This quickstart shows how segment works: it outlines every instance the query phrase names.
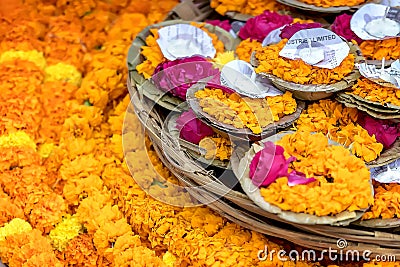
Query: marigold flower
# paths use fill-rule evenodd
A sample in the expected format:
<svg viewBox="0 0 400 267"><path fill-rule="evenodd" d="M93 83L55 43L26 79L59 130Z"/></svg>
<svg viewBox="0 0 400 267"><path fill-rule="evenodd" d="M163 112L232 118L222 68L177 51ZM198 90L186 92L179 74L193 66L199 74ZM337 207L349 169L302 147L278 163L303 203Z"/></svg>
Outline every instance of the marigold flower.
<svg viewBox="0 0 400 267"><path fill-rule="evenodd" d="M16 218L11 220L11 221L0 228L0 241L3 241L9 236L22 233L31 231L32 229L31 225L28 222L24 220L19 218Z"/></svg>
<svg viewBox="0 0 400 267"><path fill-rule="evenodd" d="M58 81L67 82L79 87L81 83L82 79L82 75L81 74L73 65L63 63L59 63L57 64L48 66L45 70L46 74L45 82L56 81Z"/></svg>
<svg viewBox="0 0 400 267"><path fill-rule="evenodd" d="M283 39L277 44L270 45L256 50L255 56L259 63L258 67L254 70L258 73L267 73L272 74L286 81L302 84L331 84L340 81L353 71L355 59L354 55L350 54L343 60L339 66L333 69L320 68L307 64L301 60L291 60L279 56L279 52L283 49L288 39Z"/></svg>
<svg viewBox="0 0 400 267"><path fill-rule="evenodd" d="M383 145L377 142L376 137L368 134L367 130L363 128L357 123L358 115L357 109L344 107L343 105L335 101L329 100L320 100L319 102L311 105L301 114L299 119L296 122L296 129L312 132L320 132L337 142L351 148L352 152L367 162L371 161L377 158L383 149Z"/></svg>
<svg viewBox="0 0 400 267"><path fill-rule="evenodd" d="M0 147L6 148L15 147L21 147L21 146L25 147L29 147L33 149L34 150L36 150L36 144L29 135L22 131L16 131L18 132L11 133L7 135L4 135L0 136Z"/></svg>
<svg viewBox="0 0 400 267"><path fill-rule="evenodd" d="M36 50L26 51L16 51L8 50L10 51L6 51L0 55L0 63L13 60L15 59L19 59L29 61L35 63L39 68L44 69L46 66L46 60L43 55L43 53Z"/></svg>
<svg viewBox="0 0 400 267"><path fill-rule="evenodd" d="M251 56L253 52L262 47L262 43L256 40L252 40L249 38L240 42L240 44L236 47L236 51L235 51L239 59L248 62L250 62Z"/></svg>
<svg viewBox="0 0 400 267"><path fill-rule="evenodd" d="M400 185L395 183L391 184L381 184L376 181L374 185L375 193L374 202L370 209L364 214L362 218L363 220L381 218L383 219L400 218Z"/></svg>
<svg viewBox="0 0 400 267"><path fill-rule="evenodd" d="M266 201L279 207L284 210L303 213L312 214L319 216L327 216L337 214L345 210L352 211L360 210L368 208L373 202L373 197L370 184L370 173L363 161L350 154L348 150L343 147L339 146L328 145L328 139L321 133L313 134L297 131L296 133L286 135L276 143L284 147L284 152L287 157L291 156L296 157L296 161L292 163L291 169L302 172L308 177L314 177L316 181L308 184L291 186L288 185L288 178L279 178L267 187L261 187L260 192Z"/></svg>
<svg viewBox="0 0 400 267"><path fill-rule="evenodd" d="M62 219L64 220L62 222L58 223L54 229L50 231L49 236L49 237L54 248L60 251L64 250L67 246L69 241L76 237L82 232L83 232L83 228L81 224L76 217L69 215Z"/></svg>

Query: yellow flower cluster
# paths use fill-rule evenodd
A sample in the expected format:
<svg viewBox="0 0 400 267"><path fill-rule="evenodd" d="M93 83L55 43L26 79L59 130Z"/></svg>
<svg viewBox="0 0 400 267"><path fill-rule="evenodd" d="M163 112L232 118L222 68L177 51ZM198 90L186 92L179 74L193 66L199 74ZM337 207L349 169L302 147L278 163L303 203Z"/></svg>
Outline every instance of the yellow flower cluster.
<svg viewBox="0 0 400 267"><path fill-rule="evenodd" d="M314 177L317 181L304 185L289 186L287 177L279 178L267 187L260 188L261 194L266 201L279 207L284 210L289 210L294 212L311 214L319 216L328 216L337 214L344 211L355 211L368 208L373 202L373 196L371 191L370 178L370 173L363 161L350 154L348 150L340 146L328 145L328 139L321 133L312 134L298 131L297 133L285 135L277 144L282 146L285 150L285 157L293 156L297 159L289 168L303 173L308 177Z"/></svg>
<svg viewBox="0 0 400 267"><path fill-rule="evenodd" d="M222 123L232 125L239 129L247 127L255 134L260 134L263 128L284 116L295 112L297 107L297 103L292 97L291 93L287 92L281 96L254 99L247 97L242 97L236 93L227 94L220 89L212 88L206 88L196 92L195 96L199 99L199 103L203 110L205 112L212 116Z"/></svg>
<svg viewBox="0 0 400 267"><path fill-rule="evenodd" d="M229 11L234 12L256 16L259 15L266 10L275 11L279 11L287 9L284 5L279 4L276 0L267 0L269 1L261 0L236 0L232 1L222 0L211 0L211 7L215 9L219 14L224 15Z"/></svg>
<svg viewBox="0 0 400 267"><path fill-rule="evenodd" d="M353 71L355 59L354 54L349 54L338 67L331 69L321 68L306 64L305 62L299 59L295 60L286 59L279 56L279 52L283 49L288 39L283 39L278 44L266 46L256 50L255 58L259 61L259 66L255 69L257 73L265 73L272 74L286 81L302 84L330 84L341 81L345 77Z"/></svg>
<svg viewBox="0 0 400 267"><path fill-rule="evenodd" d="M397 88L386 87L378 84L365 78L360 78L357 82L352 88L352 90L348 92L357 95L367 100L380 103L381 104L389 103L400 107L400 90L396 89Z"/></svg>
<svg viewBox="0 0 400 267"><path fill-rule="evenodd" d="M296 129L312 132L320 132L335 141L350 148L352 153L367 162L371 161L377 158L383 149L383 145L376 140L375 136L370 136L367 131L357 123L358 113L357 109L344 107L343 105L335 101L329 100L320 100L319 102L309 105L307 109L303 111L296 123Z"/></svg>

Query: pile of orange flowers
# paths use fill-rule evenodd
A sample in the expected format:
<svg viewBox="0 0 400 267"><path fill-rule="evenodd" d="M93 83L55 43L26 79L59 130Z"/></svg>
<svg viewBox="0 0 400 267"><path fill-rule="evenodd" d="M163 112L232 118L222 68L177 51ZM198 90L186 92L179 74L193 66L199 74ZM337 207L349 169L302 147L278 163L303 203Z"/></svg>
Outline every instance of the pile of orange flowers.
<svg viewBox="0 0 400 267"><path fill-rule="evenodd" d="M262 128L278 120L282 117L293 113L296 111L297 105L290 92L286 92L284 95L257 99L246 97L242 97L236 93L224 93L221 89L213 88L206 88L196 92L195 95L199 100L199 104L204 111L222 123L232 125L236 128L241 129L246 127L250 129L253 133L258 134L262 133Z"/></svg>
<svg viewBox="0 0 400 267"><path fill-rule="evenodd" d="M252 53L258 49L261 49L262 47L262 43L261 43L256 40L252 40L249 38L240 42L236 48L236 51L235 51L239 59L248 62L250 62Z"/></svg>
<svg viewBox="0 0 400 267"><path fill-rule="evenodd" d="M383 149L383 145L376 140L375 136L370 136L367 131L357 123L358 113L357 109L345 107L341 104L335 101L329 100L320 100L319 102L309 105L307 109L303 111L296 123L296 128L299 130L322 133L331 139L345 146L350 148L352 153L367 162L374 160L378 157Z"/></svg>
<svg viewBox="0 0 400 267"><path fill-rule="evenodd" d="M355 58L353 54L349 54L342 62L339 66L333 69L329 69L312 66L299 59L300 60L291 60L279 56L279 52L283 49L288 39L283 39L277 44L267 46L256 50L255 56L259 63L258 67L255 69L257 73L264 73L271 74L286 81L301 84L331 84L340 81L353 71Z"/></svg>
<svg viewBox="0 0 400 267"><path fill-rule="evenodd" d="M374 202L369 211L365 213L362 219L371 219L380 218L385 219L396 218L400 218L400 185L395 183L391 184L382 184L377 182L374 184L375 194L375 198Z"/></svg>
<svg viewBox="0 0 400 267"><path fill-rule="evenodd" d="M236 0L232 1L220 0L211 0L210 6L215 9L219 14L224 15L228 12L236 12L244 14L255 16L259 15L266 10L273 11L278 11L288 9L283 5L279 4L276 0L267 0L269 1L261 0Z"/></svg>
<svg viewBox="0 0 400 267"><path fill-rule="evenodd" d="M390 38L392 39L376 40L368 40L364 41L360 44L360 48L364 57L368 59L379 60L383 58L387 59L387 60L391 59L395 60L400 58L400 38Z"/></svg>
<svg viewBox="0 0 400 267"><path fill-rule="evenodd" d="M295 156L297 160L292 163L289 169L293 169L297 171L302 172L308 177L314 177L317 181L304 185L289 186L287 177L279 178L267 187L260 189L261 194L266 201L277 206L283 210L289 210L294 212L311 214L319 216L325 216L334 215L344 211L355 211L368 208L373 202L373 196L371 191L370 178L370 173L363 161L350 154L348 150L343 147L328 144L328 138L320 133L312 134L299 131L295 133L286 135L276 143L285 149L285 157Z"/></svg>
<svg viewBox="0 0 400 267"><path fill-rule="evenodd" d="M151 78L155 70L158 65L166 60L162 53L160 48L157 42L158 37L159 38L157 29L154 28L150 30L150 34L147 36L145 41L146 45L141 47L141 53L146 59L136 67L136 69L140 75L141 74L147 79ZM205 23L201 23L191 22L191 25L199 28L206 32L212 39L212 41L217 53L221 53L224 52L224 45L222 41L218 39L218 37L215 33L211 33L205 26Z"/></svg>
<svg viewBox="0 0 400 267"><path fill-rule="evenodd" d="M232 153L232 145L229 139L219 136L215 136L217 137L206 137L202 139L199 143L199 147L200 147L206 150L206 154L203 156L207 159L214 159L214 158L222 161L231 159L230 158Z"/></svg>
<svg viewBox="0 0 400 267"><path fill-rule="evenodd" d="M367 1L365 0L352 0L348 1L344 0L331 0L333 1L325 0L299 0L302 2L320 7L332 7L351 6L357 6Z"/></svg>
<svg viewBox="0 0 400 267"><path fill-rule="evenodd" d="M352 89L349 93L357 95L367 100L380 103L380 104L384 104L388 103L393 105L400 106L400 90L396 89L397 88L386 87L378 84L365 78L360 78L357 82L352 88Z"/></svg>

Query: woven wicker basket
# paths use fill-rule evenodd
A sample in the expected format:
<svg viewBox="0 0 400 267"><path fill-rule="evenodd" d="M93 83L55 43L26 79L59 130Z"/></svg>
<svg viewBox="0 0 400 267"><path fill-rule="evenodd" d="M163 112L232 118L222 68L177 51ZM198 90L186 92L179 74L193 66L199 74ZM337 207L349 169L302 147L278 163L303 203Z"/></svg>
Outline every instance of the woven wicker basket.
<svg viewBox="0 0 400 267"><path fill-rule="evenodd" d="M331 84L304 85L286 81L271 74L265 73L259 73L271 80L274 85L279 89L283 91L290 91L295 98L302 100L318 100L332 96L334 93L345 90L355 84L355 83L360 76L360 73L354 68L352 72L343 79L341 81ZM352 43L348 43L350 47L350 53L353 53L355 57L355 63L365 62L360 49L360 48ZM254 67L260 65L255 57L254 51L251 57L251 63Z"/></svg>
<svg viewBox="0 0 400 267"><path fill-rule="evenodd" d="M147 27L142 32L137 35L130 48L128 54L128 69L130 72L134 83L144 96L161 106L169 110L173 110L177 108L181 111L188 109L184 102L180 99L164 92L155 86L151 81L147 80L140 74L136 70L136 66L144 61L144 57L140 53L141 47L145 45L145 39L150 33L150 29L163 27L178 24L189 24L189 21L177 20L167 21ZM231 34L220 28L207 24L206 27L211 33L215 33L224 44L226 50L234 50L239 41L233 38Z"/></svg>
<svg viewBox="0 0 400 267"><path fill-rule="evenodd" d="M162 115L157 112L149 99L144 98L136 88L132 75L129 75L128 84L131 94L131 99L135 112L150 138L161 160L188 190L191 195L202 203L206 203L211 208L226 218L246 228L271 236L284 239L309 249L324 250L330 247L335 248L339 238L347 240L348 245L344 250L370 250L373 255L394 255L400 258L400 235L395 234L395 227L399 224L392 223L400 220L393 220L389 222L384 220L369 221L368 227L363 227L359 225L352 225L344 227L305 225L285 221L274 214L262 210L248 198L238 186L234 186L236 179L233 173L226 172L226 177L230 178L230 185L220 180L209 171L192 161L191 156L186 156L185 148L175 146L173 142L166 142L161 133L163 124Z"/></svg>

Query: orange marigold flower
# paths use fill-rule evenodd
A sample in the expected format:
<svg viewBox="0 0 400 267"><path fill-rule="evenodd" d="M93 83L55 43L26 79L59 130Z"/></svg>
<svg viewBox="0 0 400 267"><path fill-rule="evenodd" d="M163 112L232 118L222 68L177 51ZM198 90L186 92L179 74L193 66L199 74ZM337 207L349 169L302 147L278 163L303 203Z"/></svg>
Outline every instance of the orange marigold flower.
<svg viewBox="0 0 400 267"><path fill-rule="evenodd" d="M256 40L252 40L249 38L240 42L240 43L236 48L236 53L239 59L248 62L250 62L251 56L253 52L262 47L262 44Z"/></svg>
<svg viewBox="0 0 400 267"><path fill-rule="evenodd" d="M340 81L354 70L355 55L350 54L343 60L339 66L333 69L329 69L321 68L310 65L299 59L295 60L286 59L278 55L283 48L288 40L284 39L277 44L270 45L256 50L255 56L259 63L258 67L254 70L258 73L266 73L274 75L286 81L302 84L331 84Z"/></svg>

